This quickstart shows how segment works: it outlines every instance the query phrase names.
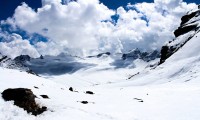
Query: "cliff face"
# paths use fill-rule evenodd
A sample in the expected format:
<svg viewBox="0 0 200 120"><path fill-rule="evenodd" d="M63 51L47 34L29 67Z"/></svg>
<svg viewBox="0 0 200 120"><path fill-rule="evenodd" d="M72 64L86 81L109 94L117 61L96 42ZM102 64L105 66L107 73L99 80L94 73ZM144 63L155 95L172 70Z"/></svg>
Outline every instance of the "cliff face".
<svg viewBox="0 0 200 120"><path fill-rule="evenodd" d="M184 16L181 19L182 23L181 21L180 27L174 31L174 34L176 38L172 41L171 41L166 45L162 47L161 51L161 55L160 64L164 63L167 58L168 58L176 52L181 48L197 34L200 30L200 9L197 9L189 12Z"/></svg>

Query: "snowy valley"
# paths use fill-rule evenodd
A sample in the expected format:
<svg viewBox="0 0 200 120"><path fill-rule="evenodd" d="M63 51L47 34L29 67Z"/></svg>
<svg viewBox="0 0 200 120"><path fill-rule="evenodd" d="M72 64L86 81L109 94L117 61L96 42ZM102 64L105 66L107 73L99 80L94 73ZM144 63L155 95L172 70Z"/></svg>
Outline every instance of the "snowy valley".
<svg viewBox="0 0 200 120"><path fill-rule="evenodd" d="M22 55L12 59L4 55L0 54L0 93L9 88L29 88L36 96L35 101L40 107L45 106L48 108L42 114L35 116L23 109L14 105L14 101L6 101L0 96L0 120L74 120L200 120L200 79L200 46L199 42L200 38L200 9L194 9L182 17L182 22L179 28L174 31L176 38L170 41L162 47L160 51L155 50L149 52L141 51L137 48L132 50L127 53L112 53L108 52L90 56L82 57L65 54L64 53L57 56L42 56L38 58L32 58L27 55ZM47 99L40 95L48 95Z"/></svg>

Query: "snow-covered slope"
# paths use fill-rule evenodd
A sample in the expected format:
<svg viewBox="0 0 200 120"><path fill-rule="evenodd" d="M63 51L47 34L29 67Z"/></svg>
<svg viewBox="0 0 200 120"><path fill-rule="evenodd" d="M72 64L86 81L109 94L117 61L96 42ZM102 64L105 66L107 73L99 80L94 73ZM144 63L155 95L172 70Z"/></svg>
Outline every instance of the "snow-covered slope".
<svg viewBox="0 0 200 120"><path fill-rule="evenodd" d="M200 30L199 26L200 22L200 10L198 9L187 13L188 20L183 22L183 20L181 26L178 28L182 34L178 36L174 40L170 42L162 48L161 54L161 58L160 62L164 64L162 64L156 68L149 71L150 70L145 70L141 72L140 73L140 74L133 77L131 82L129 83L124 83L127 85L139 85L167 83L169 82L176 83L185 83L183 82L199 83L200 81L199 82L200 68L199 70L200 62L199 60L200 56L200 46L199 42L200 38ZM188 32L182 31L182 27L187 26L193 25L194 23L196 27L187 31Z"/></svg>
<svg viewBox="0 0 200 120"><path fill-rule="evenodd" d="M174 33L176 37L177 38L172 41L168 41L170 42L166 45L162 47L161 54L161 58L160 63L162 63L168 58L175 53L184 46L187 42L192 41L191 39L193 39L196 37L198 40L198 35L200 31L200 9L195 9L189 12L184 16L183 16L181 20L182 20L180 27L177 30L176 29ZM193 42L196 42L191 46L190 44L190 47L197 47L195 48L190 50L194 50L192 51L188 51L189 49L186 50L184 54L191 54L191 52L193 52L192 54L196 55L194 56L198 55L198 49L195 49L198 48L198 45L194 45L198 43L198 41L194 41L194 39ZM181 55L177 55L175 56L179 56Z"/></svg>
<svg viewBox="0 0 200 120"><path fill-rule="evenodd" d="M42 114L36 117L26 113L23 109L14 106L12 101L6 103L0 96L0 119L5 120L60 120L64 119L83 120L200 120L199 110L200 112L200 79L200 46L199 42L200 36L199 27L199 12L194 12L200 10L194 10L188 13L189 19L184 21L181 25L179 29L181 32L182 27L195 24L195 28L181 34L177 35L176 39L165 46L166 50L163 47L161 58L161 64L158 66L151 67L153 63L158 62L155 60L148 63L143 60L139 59L130 62L130 59L121 60L113 59L119 57L117 56L103 55L99 57L95 57L82 59L78 59L62 57L56 60L49 57L26 62L26 64L33 65L40 65L42 62L46 67L51 66L51 64L56 65L56 61L59 63L67 60L74 67L75 60L84 65L86 65L72 74L64 74L56 76L46 76L40 77L15 70L3 68L0 68L0 92L8 88L30 88L37 97L35 101L41 105L47 106L48 110ZM43 99L40 95L43 94L48 95L50 99ZM85 91L91 91L95 93L94 95L86 94ZM69 87L73 87L77 92L73 92L69 91ZM81 101L88 101L88 104L82 104ZM45 59L50 62L46 63L43 63ZM43 72L46 68L42 68ZM36 85L39 89L35 89ZM79 65L75 67L79 67L82 65Z"/></svg>
<svg viewBox="0 0 200 120"><path fill-rule="evenodd" d="M68 90L70 86L67 85L67 84L56 83L50 80L39 77L15 70L5 69L0 68L1 77L0 92L8 88L30 88L37 97L36 101L38 104L47 106L48 110L42 114L36 117L26 113L23 109L14 106L12 101L6 102L0 97L0 120L59 120L63 119L86 120L135 120L133 119L142 120L167 120L171 119L182 120L190 120L188 119L197 120L200 118L199 112L200 108L199 99L200 101L200 91L199 84L178 83L174 84L154 85L150 85L135 87L130 84L129 83L129 87L124 87L122 84L118 83L118 86L110 84L108 86L104 85L94 86L90 86L85 83L77 87L73 86L78 92L72 92ZM48 95L50 99L44 99L39 96L43 94ZM88 90L92 91L96 94L92 95L83 93ZM90 103L86 104L80 103L80 101L87 101ZM40 89L36 89L34 86L38 87ZM68 79L65 79L66 83Z"/></svg>

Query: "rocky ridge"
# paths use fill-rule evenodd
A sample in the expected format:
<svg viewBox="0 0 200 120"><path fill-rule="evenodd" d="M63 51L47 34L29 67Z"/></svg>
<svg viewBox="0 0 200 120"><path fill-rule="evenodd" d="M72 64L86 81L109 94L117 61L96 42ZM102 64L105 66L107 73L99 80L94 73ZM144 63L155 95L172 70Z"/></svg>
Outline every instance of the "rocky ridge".
<svg viewBox="0 0 200 120"><path fill-rule="evenodd" d="M168 58L176 52L182 47L191 39L200 31L200 9L196 9L189 12L181 18L181 22L180 27L177 28L174 32L175 37L176 37L173 41L169 41L169 43L163 46L161 50L161 55L160 64L164 63L167 58Z"/></svg>

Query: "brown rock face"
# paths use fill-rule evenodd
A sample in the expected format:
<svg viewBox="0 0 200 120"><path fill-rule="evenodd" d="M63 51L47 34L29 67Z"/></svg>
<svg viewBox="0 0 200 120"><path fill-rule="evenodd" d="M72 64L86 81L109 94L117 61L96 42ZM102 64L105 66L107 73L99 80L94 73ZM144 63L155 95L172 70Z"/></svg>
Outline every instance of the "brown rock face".
<svg viewBox="0 0 200 120"><path fill-rule="evenodd" d="M42 113L47 110L47 107L40 107L37 103L36 105L35 98L36 97L30 89L22 88L17 88L15 89L7 89L2 92L2 96L5 101L9 101L13 100L14 101L14 105L18 106L18 107L22 108L28 112L29 113L33 113L31 114L36 116Z"/></svg>

